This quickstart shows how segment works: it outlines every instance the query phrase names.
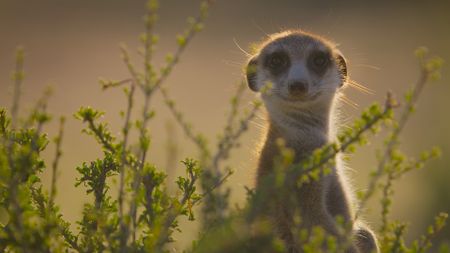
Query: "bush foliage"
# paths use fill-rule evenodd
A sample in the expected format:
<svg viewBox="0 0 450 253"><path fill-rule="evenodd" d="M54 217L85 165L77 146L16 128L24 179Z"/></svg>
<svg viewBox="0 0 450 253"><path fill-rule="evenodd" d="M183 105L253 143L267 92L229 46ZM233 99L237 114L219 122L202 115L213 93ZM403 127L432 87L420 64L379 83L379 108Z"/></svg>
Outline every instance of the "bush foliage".
<svg viewBox="0 0 450 253"><path fill-rule="evenodd" d="M52 140L42 129L53 118L47 111L48 92L44 94L27 117L19 117L20 94L24 76L24 51L19 48L16 54L16 66L13 77L14 87L13 102L9 114L6 109L0 109L0 208L8 216L0 231L0 252L170 252L170 244L174 242L173 232L178 231L183 235L189 231L181 231L177 221L181 215L191 220L199 219L202 225L198 236L186 252L285 252L283 243L273 231L269 222L261 217L261 205L268 192L248 189L248 201L243 209L230 208L228 201L230 190L222 184L234 173L226 164L231 150L239 145L240 137L246 132L262 103L255 100L249 108L242 109L242 97L247 85L241 81L231 101L228 117L215 149L204 136L196 131L178 108L164 84L195 35L202 30L213 0L202 0L198 17L189 18L186 30L176 37L177 49L173 54L167 54L165 63L158 69L151 59L158 39L153 27L158 18L158 0L148 0L144 31L140 37L143 62L141 69L135 66L125 46L121 47L123 59L130 76L119 81L100 80L103 89L123 88L127 105L121 113L123 123L119 137L109 130L109 124L101 121L102 112L89 107L81 107L74 116L85 124L83 132L95 138L103 151L103 156L93 161L85 162L77 167L79 177L74 181L76 186L85 188L87 194L93 196L92 202L84 204L82 218L77 223L79 229L73 230L55 203L57 173L62 151L65 119L61 117L59 134ZM440 155L438 147L424 152L417 158L407 156L399 150L399 136L413 113L421 93L428 82L438 78L442 60L428 57L426 48L420 48L415 52L420 65L420 78L399 104L390 93L383 105L375 104L366 109L354 124L339 134L338 142L327 145L299 164L292 164L292 153L280 140L281 157L277 158L276 174L267 178L267 184L282 186L285 178L295 178L300 185L315 180L329 172L337 154L354 152L357 147L366 144L369 137L382 129L390 134L378 156L378 165L372 174L366 191L357 193L362 209L377 190L381 191L381 225L378 232L382 252L430 252L432 238L445 226L447 214L439 213L424 235L411 244L405 243L406 226L404 222L391 220L389 216L392 203L393 183L406 173L423 167L427 161ZM185 170L185 176L176 179L177 191L171 194L167 189L167 175L146 157L152 139L147 127L155 113L149 104L156 92L160 94L179 126L198 149L198 157L184 159L181 163ZM319 227L309 232L300 229L293 231L305 252L343 252L346 245L339 245ZM53 162L44 161L40 154L49 145L57 146ZM51 170L52 178L49 189L41 183L40 177L44 170ZM135 105L137 92L144 96L144 105ZM117 194L112 194L111 179L118 180ZM132 118L136 106L141 106L139 117ZM137 142L133 143L130 134L133 130L138 134ZM448 246L442 245L439 252L450 252ZM201 205L201 213L194 213L193 207ZM342 233L350 233L343 224Z"/></svg>

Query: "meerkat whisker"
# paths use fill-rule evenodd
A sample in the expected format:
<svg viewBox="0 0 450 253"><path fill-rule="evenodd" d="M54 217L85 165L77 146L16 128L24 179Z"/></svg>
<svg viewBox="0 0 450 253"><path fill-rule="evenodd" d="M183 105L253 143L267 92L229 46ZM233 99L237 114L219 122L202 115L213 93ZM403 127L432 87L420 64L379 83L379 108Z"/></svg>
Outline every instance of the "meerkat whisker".
<svg viewBox="0 0 450 253"><path fill-rule="evenodd" d="M349 79L348 81L347 79L347 84L348 84L352 87L357 89L367 94L371 94L371 95L375 94L375 91L355 81L356 80Z"/></svg>
<svg viewBox="0 0 450 253"><path fill-rule="evenodd" d="M248 57L252 56L251 55L251 54L246 51L240 46L235 38L233 38L233 41L237 48Z"/></svg>
<svg viewBox="0 0 450 253"><path fill-rule="evenodd" d="M382 69L378 67L373 65L365 64L358 64L354 66L357 67L365 67L379 71L377 70L381 70Z"/></svg>
<svg viewBox="0 0 450 253"><path fill-rule="evenodd" d="M253 20L252 22L255 27L261 32L262 32L265 37L270 37L270 34L267 32Z"/></svg>
<svg viewBox="0 0 450 253"><path fill-rule="evenodd" d="M342 96L338 96L338 99L355 109L359 109L358 108L359 105L355 102L350 99L344 95L340 95Z"/></svg>
<svg viewBox="0 0 450 253"><path fill-rule="evenodd" d="M223 60L222 62L227 65L230 66L236 67L237 66L241 67L242 63L234 61L228 60Z"/></svg>

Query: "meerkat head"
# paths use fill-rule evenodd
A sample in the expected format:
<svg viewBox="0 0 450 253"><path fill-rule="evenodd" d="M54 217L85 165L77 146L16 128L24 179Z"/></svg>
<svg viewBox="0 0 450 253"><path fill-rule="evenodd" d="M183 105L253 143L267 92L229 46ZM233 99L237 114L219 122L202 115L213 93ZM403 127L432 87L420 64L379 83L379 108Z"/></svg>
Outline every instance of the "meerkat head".
<svg viewBox="0 0 450 253"><path fill-rule="evenodd" d="M251 90L262 93L262 98L266 105L278 105L299 107L303 107L317 103L331 102L338 89L343 86L347 77L347 68L345 59L332 43L317 36L300 31L289 31L272 35L266 42L263 42L256 54L249 61L246 70L248 84Z"/></svg>

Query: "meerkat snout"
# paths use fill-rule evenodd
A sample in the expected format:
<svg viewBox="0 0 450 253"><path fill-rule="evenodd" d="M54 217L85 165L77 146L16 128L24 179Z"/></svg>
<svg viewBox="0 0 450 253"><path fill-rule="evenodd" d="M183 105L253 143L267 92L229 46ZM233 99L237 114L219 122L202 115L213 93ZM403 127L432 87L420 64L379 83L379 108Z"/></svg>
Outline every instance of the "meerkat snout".
<svg viewBox="0 0 450 253"><path fill-rule="evenodd" d="M291 96L300 96L304 95L308 93L308 85L305 81L301 81L293 80L295 81L290 81L288 85L289 92Z"/></svg>

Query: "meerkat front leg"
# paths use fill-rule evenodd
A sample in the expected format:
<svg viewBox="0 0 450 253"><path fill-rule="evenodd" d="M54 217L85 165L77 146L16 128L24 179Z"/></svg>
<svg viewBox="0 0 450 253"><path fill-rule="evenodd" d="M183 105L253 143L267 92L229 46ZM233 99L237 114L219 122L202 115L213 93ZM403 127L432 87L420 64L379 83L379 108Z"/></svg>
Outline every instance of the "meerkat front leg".
<svg viewBox="0 0 450 253"><path fill-rule="evenodd" d="M354 223L352 224L353 229L352 234L354 243L356 247L360 253L366 253L379 252L378 246L375 234L365 225L357 221L353 221L352 213L348 195L345 191L339 175L336 173L332 175L331 183L327 192L326 197L327 208L330 213L331 217L337 218L338 216L343 218L344 222L349 223Z"/></svg>
<svg viewBox="0 0 450 253"><path fill-rule="evenodd" d="M358 224L358 221L353 232L353 238L358 249L360 253L378 253L379 249L375 234L374 233L371 229L362 224Z"/></svg>

